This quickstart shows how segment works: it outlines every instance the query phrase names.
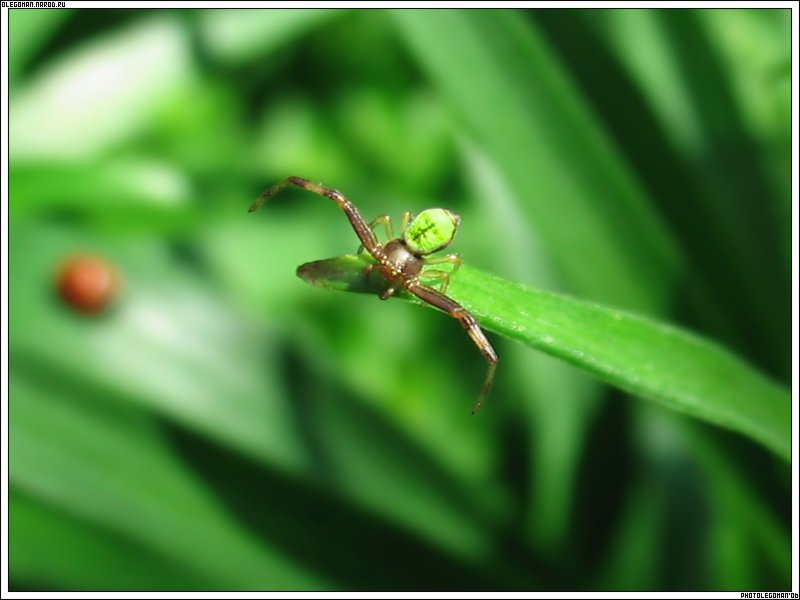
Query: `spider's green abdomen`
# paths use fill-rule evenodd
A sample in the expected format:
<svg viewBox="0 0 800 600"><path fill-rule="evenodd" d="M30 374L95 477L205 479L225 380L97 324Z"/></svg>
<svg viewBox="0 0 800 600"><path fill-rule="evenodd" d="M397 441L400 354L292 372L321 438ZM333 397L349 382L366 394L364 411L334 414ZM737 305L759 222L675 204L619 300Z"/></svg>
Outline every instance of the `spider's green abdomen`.
<svg viewBox="0 0 800 600"><path fill-rule="evenodd" d="M460 221L460 216L446 209L437 208L424 210L412 220L403 235L404 240L409 249L416 254L425 255L438 251L447 246L452 241Z"/></svg>

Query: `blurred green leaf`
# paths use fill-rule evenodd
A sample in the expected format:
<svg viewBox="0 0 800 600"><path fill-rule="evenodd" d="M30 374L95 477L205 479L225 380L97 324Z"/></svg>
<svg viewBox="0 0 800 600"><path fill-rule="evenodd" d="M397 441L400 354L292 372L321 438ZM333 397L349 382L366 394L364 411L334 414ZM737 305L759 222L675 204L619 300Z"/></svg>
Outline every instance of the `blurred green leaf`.
<svg viewBox="0 0 800 600"><path fill-rule="evenodd" d="M790 268L790 11L458 11L234 10L196 11L12 11L9 18L11 186L9 190L10 582L17 589L273 589L293 583L296 589L785 589L791 576L790 479L786 463L789 395L732 354L781 378L788 332L786 276ZM344 190L367 216L447 205L464 217L456 248L473 268L455 276L450 290L496 332L501 365L488 408L475 418L468 413L485 364L459 326L440 313L364 295L322 293L293 277L297 263L356 249L354 236L334 207L304 201L275 203L268 214L247 217L246 206L269 184L294 173ZM54 276L73 253L96 253L120 271L123 285L109 311L93 316L76 314L56 296ZM510 280L642 313L652 320L514 285ZM728 351L656 322L656 318L716 338ZM657 401L632 400L603 381ZM351 282L373 293L379 280Z"/></svg>
<svg viewBox="0 0 800 600"><path fill-rule="evenodd" d="M766 494L747 477L745 469L737 468L738 464L698 432L693 430L689 438L689 446L709 483L708 489L713 498L716 512L713 522L715 536L711 542L717 545L715 559L719 562L715 567L716 587L722 587L735 578L741 582L742 588L754 587L756 581L775 581L770 585L781 586L791 580L791 532L779 515L783 510L783 502L777 506L770 504L776 500ZM789 501L787 484L786 500Z"/></svg>
<svg viewBox="0 0 800 600"><path fill-rule="evenodd" d="M790 404L788 391L768 379L726 350L688 332L629 313L519 285L482 272L465 265L452 280L447 293L474 314L480 323L488 329L537 348L582 368L611 384L675 410L739 432L759 442L786 460L791 456ZM365 278L364 269L367 259L357 256L345 256L301 265L297 274L312 285L340 291L376 293L387 286L377 270Z"/></svg>
<svg viewBox="0 0 800 600"><path fill-rule="evenodd" d="M247 324L225 311L219 298L197 289L197 278L179 268L166 250L152 240L95 235L88 237L62 227L19 225L12 236L18 251L9 268L15 283L10 299L14 307L11 351L23 353L49 365L45 373L63 371L84 376L114 401L147 407L242 450L287 465L306 465L306 456L291 434L291 414L281 400L274 374L264 374L258 366L275 352L275 345L246 334ZM56 296L54 279L61 262L72 254L89 252L104 257L121 273L121 294L110 311L99 319L87 319L71 312Z"/></svg>
<svg viewBox="0 0 800 600"><path fill-rule="evenodd" d="M59 10L24 10L8 11L9 23L8 30L9 34L8 47L10 51L8 57L9 79L12 83L27 66L36 53L47 41L51 35L73 12L69 9Z"/></svg>
<svg viewBox="0 0 800 600"><path fill-rule="evenodd" d="M163 163L140 157L127 157L100 163L92 161L87 164L33 163L10 166L10 177L13 181L13 190L9 205L9 213L15 217L28 217L59 211L86 218L90 221L124 231L152 231L155 223L160 230L175 232L182 231L201 221L202 217L190 208L191 186L184 173L174 169L170 163Z"/></svg>
<svg viewBox="0 0 800 600"><path fill-rule="evenodd" d="M242 9L206 10L200 15L202 40L215 58L227 62L243 62L268 53L306 33L323 22L340 14L340 10L332 9L283 9L252 10Z"/></svg>
<svg viewBox="0 0 800 600"><path fill-rule="evenodd" d="M517 201L535 223L544 247L572 289L593 299L655 313L667 302L670 283L680 270L680 253L650 206L646 195L546 46L520 13L509 11L426 11L404 10L391 13L410 47L475 139L502 171ZM589 259L593 268L585 268Z"/></svg>
<svg viewBox="0 0 800 600"><path fill-rule="evenodd" d="M190 83L171 90L152 110L147 121L136 135L133 144L136 152L149 153L182 168L187 175L218 186L221 181L238 180L238 173L243 172L250 155L248 145L250 134L245 125L243 115L246 109L240 96L229 85L198 78ZM203 190L200 200L214 190Z"/></svg>
<svg viewBox="0 0 800 600"><path fill-rule="evenodd" d="M173 560L108 528L99 526L91 520L77 517L12 489L9 498L8 512L11 516L9 537L14 540L13 551L9 553L9 569L16 580L29 590L38 588L95 591L119 589L181 590L223 588L221 582L201 571L188 569L179 561Z"/></svg>
<svg viewBox="0 0 800 600"><path fill-rule="evenodd" d="M586 448L588 431L597 414L604 385L572 366L542 353L532 353L524 346L513 344L503 350L503 371L517 382L514 393L535 399L522 405L530 425L530 505L528 509L530 536L538 547L551 551L563 543L578 501L578 470ZM464 222L481 222L485 246L479 252L469 251L470 262L478 267L485 267L506 278L555 290L563 288L562 282L548 260L541 243L535 223L528 219L515 201L500 171L477 145L461 142L465 170L481 211ZM493 242L501 237L505 243L498 245ZM559 398L558 402L549 402L548 398Z"/></svg>
<svg viewBox="0 0 800 600"><path fill-rule="evenodd" d="M110 408L88 411L64 398L63 389L50 390L29 378L14 375L9 383L15 397L10 407L10 418L15 425L9 441L9 450L14 456L8 475L13 486L54 503L64 510L126 536L178 564L203 573L227 589L261 589L329 588L330 584L261 543L248 531L231 518L172 454L151 421Z"/></svg>
<svg viewBox="0 0 800 600"><path fill-rule="evenodd" d="M598 584L599 589L636 591L640 593L654 587L653 582L657 581L659 564L663 559L659 546L659 523L664 520L664 509L663 502L644 486L629 491L626 500L624 512L614 540L610 545L603 571L602 579Z"/></svg>
<svg viewBox="0 0 800 600"><path fill-rule="evenodd" d="M648 167L654 182L665 174L673 180L661 184L663 196L658 201L692 259L693 277L686 285L688 295L696 294L698 288L710 287L717 300L702 316L706 322L723 317L737 332L735 341L738 349L781 378L789 378L789 356L782 350L789 342L789 253L782 251L789 229L780 189L785 189L786 178L770 178L763 162L763 142L757 142L758 134L747 128L741 102L734 89L735 77L745 77L741 71L726 69L719 45L709 33L710 24L720 30L737 17L719 19L717 11L661 11L634 10L609 12L585 22L597 26L621 68L628 73L660 128L659 136L651 136L660 150ZM771 77L764 72L747 75L748 87L765 94ZM760 11L750 11L753 25L763 18ZM772 34L786 43L778 22ZM645 147L639 137L637 156L644 156ZM629 137L642 136L641 128L637 128Z"/></svg>
<svg viewBox="0 0 800 600"><path fill-rule="evenodd" d="M151 17L128 27L114 35L107 35L70 51L37 72L34 78L16 87L14 96L9 100L10 161L57 160L71 162L98 156L129 139L151 119L155 109L176 91L191 84L195 76L187 42L178 26L178 20L165 14ZM139 75L134 78L130 76L131 71Z"/></svg>
<svg viewBox="0 0 800 600"><path fill-rule="evenodd" d="M349 170L348 155L344 153L327 124L328 117L306 98L289 96L277 101L264 115L256 130L253 152L247 160L256 174L264 177L283 178L289 173L314 173L317 179L328 181L340 180Z"/></svg>
<svg viewBox="0 0 800 600"><path fill-rule="evenodd" d="M337 110L341 128L348 136L348 141L356 147L357 160L366 168L372 166L390 180L403 181L405 188L426 194L446 168L452 155L452 129L448 113L434 95L427 93L403 94L393 91L383 91L365 87L350 90L339 99Z"/></svg>
<svg viewBox="0 0 800 600"><path fill-rule="evenodd" d="M486 551L490 527L502 505L502 489L486 489L467 466L466 474L444 470L437 459L373 409L358 406L347 393L334 394L327 385L314 391L282 379L288 358L281 343L288 334L275 327L265 331L234 312L194 277L180 270L158 246L138 239L123 241L93 236L91 243L61 227L17 226L13 236L17 249L10 271L15 283L11 299L15 316L11 348L13 368L43 372L42 380L58 385L59 377L77 378L87 394L103 396L112 406L136 406L278 471L313 479L330 469L344 473L336 488L338 494L412 530L451 552L472 558ZM52 278L60 260L76 250L101 254L120 270L123 280L121 296L111 311L99 319L87 319L71 313L55 299ZM296 335L302 328L303 320L286 315L284 327ZM303 382L310 386L314 380L307 371Z"/></svg>

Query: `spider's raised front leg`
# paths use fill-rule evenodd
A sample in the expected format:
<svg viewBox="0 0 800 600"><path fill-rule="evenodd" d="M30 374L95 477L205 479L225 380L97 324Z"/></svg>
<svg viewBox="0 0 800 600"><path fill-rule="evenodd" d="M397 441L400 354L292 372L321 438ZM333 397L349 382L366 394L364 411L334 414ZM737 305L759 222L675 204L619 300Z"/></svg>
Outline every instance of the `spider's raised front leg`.
<svg viewBox="0 0 800 600"><path fill-rule="evenodd" d="M387 241L394 239L394 233L391 218L390 216L383 214L385 215L380 215L371 221L368 226L373 232L377 226L383 224L385 232L387 236ZM357 254L361 254L365 248L363 243L358 247Z"/></svg>
<svg viewBox="0 0 800 600"><path fill-rule="evenodd" d="M403 283L407 290L425 302L447 313L452 317L458 319L472 340L481 352L489 364L487 374L479 396L472 409L473 414L480 409L491 388L498 362L498 358L496 353L475 319L469 312L456 302L447 296L414 280L410 280Z"/></svg>
<svg viewBox="0 0 800 600"><path fill-rule="evenodd" d="M374 233L353 204L342 194L337 190L320 185L299 177L292 176L278 183L267 190L250 206L249 211L255 211L266 201L289 185L295 185L316 194L335 201L346 215L365 249L377 260L381 259L380 246Z"/></svg>

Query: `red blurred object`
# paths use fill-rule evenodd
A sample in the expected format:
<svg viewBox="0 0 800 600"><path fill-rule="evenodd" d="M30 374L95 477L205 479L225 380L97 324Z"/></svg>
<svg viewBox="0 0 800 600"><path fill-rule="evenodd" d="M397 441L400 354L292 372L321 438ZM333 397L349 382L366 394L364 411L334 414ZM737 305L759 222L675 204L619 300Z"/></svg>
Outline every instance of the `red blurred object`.
<svg viewBox="0 0 800 600"><path fill-rule="evenodd" d="M70 257L60 266L57 277L57 289L62 300L72 308L77 311L89 314L96 314L102 312L114 298L119 284L119 277L116 270L111 264L99 257L87 254Z"/></svg>

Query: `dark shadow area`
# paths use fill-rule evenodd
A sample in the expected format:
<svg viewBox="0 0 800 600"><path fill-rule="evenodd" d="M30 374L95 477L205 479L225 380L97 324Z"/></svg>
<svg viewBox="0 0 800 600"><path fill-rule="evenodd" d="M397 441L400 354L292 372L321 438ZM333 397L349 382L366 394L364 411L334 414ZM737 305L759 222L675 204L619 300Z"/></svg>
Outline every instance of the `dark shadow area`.
<svg viewBox="0 0 800 600"><path fill-rule="evenodd" d="M496 429L501 439L501 454L498 466L498 478L505 483L511 494L512 504L505 520L497 529L495 561L523 572L533 566L540 572L547 573L547 590L568 589L575 589L575 580L565 576L556 564L550 558L534 549L527 534L527 527L520 525L527 522L531 496L535 494L530 476L532 451L529 447L531 441L528 436L529 429L528 423L517 414L504 412L500 428ZM492 390L494 395L505 400L513 396L515 392L508 386L501 383Z"/></svg>
<svg viewBox="0 0 800 600"><path fill-rule="evenodd" d="M711 445L719 456L724 456L730 464L736 466L736 473L755 497L774 514L785 527L787 532L791 530L792 510L791 470L786 463L761 445L737 433L699 421L694 420L686 422L701 435L703 442Z"/></svg>
<svg viewBox="0 0 800 600"><path fill-rule="evenodd" d="M388 420L368 407L368 403L357 401L336 382L315 372L301 356L290 350L283 357L296 426L315 463L315 476L332 486L339 484L344 470L349 467L331 458L337 454L334 447L353 446L348 453L361 452L377 464L394 471L410 485L419 486L431 491L453 507L453 511L463 515L479 529L493 530L494 524L487 523L485 513L480 504L435 460ZM497 546L493 556L484 563L486 571L477 579L471 575L460 585L458 576L451 577L446 569L437 575L422 570L423 578L413 577L410 582L419 581L419 587L400 583L405 579L399 579L396 585L373 589L542 589L543 577L538 559L525 549L520 530L512 528L494 538ZM401 544L397 548L396 559L407 576L416 561L407 564L409 559ZM466 338L464 348L456 351L480 362ZM522 441L517 435L516 444L508 450L519 458L521 454L515 450ZM449 330L447 319L443 314L444 326L435 331ZM517 469L509 465L515 471L506 475L519 479ZM453 323L454 335L460 335L460 329ZM552 588L552 582L548 581L543 588ZM464 566L472 571L478 567ZM464 404L465 414L470 405ZM489 587L480 588L485 582Z"/></svg>
<svg viewBox="0 0 800 600"><path fill-rule="evenodd" d="M634 473L635 461L630 438L631 428L628 403L625 394L619 390L609 389L607 399L591 424L581 462L576 478L577 486L567 542L571 560L575 562L571 566L574 573L579 573L587 581L594 581L606 558L605 552L608 547L622 512Z"/></svg>
<svg viewBox="0 0 800 600"><path fill-rule="evenodd" d="M492 572L478 565L463 563L408 533L396 525L352 505L329 491L257 464L190 432L168 424L166 428L177 450L234 517L255 534L339 584L341 590L476 590L509 589L507 583L497 579Z"/></svg>
<svg viewBox="0 0 800 600"><path fill-rule="evenodd" d="M663 518L660 524L660 539L663 550L659 576L661 580L658 589L667 589L678 591L707 590L710 584L706 577L712 569L709 563L709 524L711 520L709 501L705 494L702 474L690 461L681 460L660 466L659 471L655 476L658 482L657 486L665 500Z"/></svg>
<svg viewBox="0 0 800 600"><path fill-rule="evenodd" d="M750 326L743 329L754 356L770 372L788 382L790 374L790 314L791 288L790 266L782 252L775 231L781 224L778 215L774 214L777 191L772 189L760 158L760 149L747 130L724 64L697 14L689 9L659 12L673 50L687 81L686 87L701 118L707 143L705 162L712 174L714 186L723 193L714 207L715 219L726 224L732 241L730 262L755 277L756 281L744 281L735 294L724 297L741 312L737 316Z"/></svg>

